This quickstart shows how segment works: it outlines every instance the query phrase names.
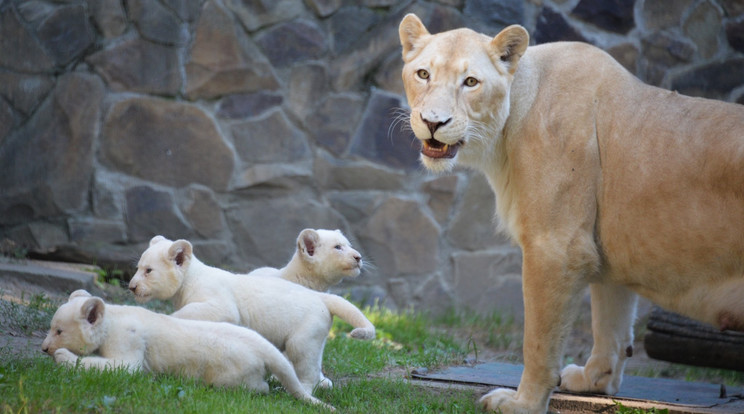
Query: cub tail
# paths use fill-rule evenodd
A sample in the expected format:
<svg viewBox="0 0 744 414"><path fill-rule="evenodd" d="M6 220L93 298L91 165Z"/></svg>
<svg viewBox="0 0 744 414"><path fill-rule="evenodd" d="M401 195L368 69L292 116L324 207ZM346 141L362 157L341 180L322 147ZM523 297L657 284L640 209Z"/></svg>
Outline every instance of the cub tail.
<svg viewBox="0 0 744 414"><path fill-rule="evenodd" d="M337 295L325 293L321 293L321 298L332 315L337 316L352 325L354 328L350 334L351 338L367 340L375 338L375 327L357 307L345 299Z"/></svg>
<svg viewBox="0 0 744 414"><path fill-rule="evenodd" d="M292 365L289 361L278 349L271 345L271 349L265 359L267 368L281 383L288 392L295 397L313 404L320 405L331 411L335 411L334 407L312 396L301 384Z"/></svg>

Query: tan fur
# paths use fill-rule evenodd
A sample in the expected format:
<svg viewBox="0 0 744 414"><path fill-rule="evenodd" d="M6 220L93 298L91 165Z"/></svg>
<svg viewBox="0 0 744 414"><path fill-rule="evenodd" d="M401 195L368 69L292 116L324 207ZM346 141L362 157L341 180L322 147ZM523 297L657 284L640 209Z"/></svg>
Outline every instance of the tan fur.
<svg viewBox="0 0 744 414"><path fill-rule="evenodd" d="M311 392L315 386L332 387L332 382L323 376L321 369L323 350L334 314L350 323L354 328L349 336L359 339L371 339L375 337L375 328L358 308L340 296L313 291L302 286L276 277L238 275L201 263L193 253L191 244L185 240L171 241L161 236L157 236L152 239L149 247L141 256L136 273L130 281L129 287L138 301L146 301L154 298L173 301L176 311L171 315L180 318L228 322L252 328L285 353L293 365L298 377L307 391Z"/></svg>
<svg viewBox="0 0 744 414"><path fill-rule="evenodd" d="M523 286L525 302L524 372L518 391L494 390L481 399L486 408L511 412L545 412L551 390L558 384L570 391L616 393L620 386L628 347L632 343L637 293L669 309L727 329L744 329L744 106L690 97L643 84L604 52L588 44L564 42L528 47L528 34L522 27L510 26L493 38L463 28L431 36L417 17L408 14L399 25L404 60L403 79L411 110L410 125L422 144L422 164L435 171L446 171L459 164L483 171L496 195L499 222L523 250ZM594 348L585 368L572 365L560 370L563 345L585 286L591 286Z"/></svg>
<svg viewBox="0 0 744 414"><path fill-rule="evenodd" d="M352 246L340 230L310 229L303 229L298 236L295 253L286 266L280 269L268 267L258 268L248 274L252 276L275 276L304 286L323 293L346 277L353 278L359 275L363 265L362 257Z"/></svg>
<svg viewBox="0 0 744 414"><path fill-rule="evenodd" d="M263 393L270 391L264 377L268 370L276 376L290 393L296 397L317 404L324 404L307 393L298 379L291 364L278 349L254 331L226 323L184 320L152 312L140 307L111 305L83 290L79 290L72 293L67 303L60 306L53 317L50 330L42 345L42 350L53 356L56 362L76 365L79 356L85 356L78 361L83 367L90 368L123 367L131 371L140 370L156 373L167 373L200 379L209 384L232 387L241 386Z"/></svg>

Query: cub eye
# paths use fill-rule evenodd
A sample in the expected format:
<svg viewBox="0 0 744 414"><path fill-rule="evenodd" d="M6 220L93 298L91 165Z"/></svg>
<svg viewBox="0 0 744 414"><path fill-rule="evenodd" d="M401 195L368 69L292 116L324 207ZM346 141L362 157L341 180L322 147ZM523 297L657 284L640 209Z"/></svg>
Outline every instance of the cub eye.
<svg viewBox="0 0 744 414"><path fill-rule="evenodd" d="M467 77L464 81L464 85L469 87L473 87L477 85L479 82L476 78L472 77Z"/></svg>
<svg viewBox="0 0 744 414"><path fill-rule="evenodd" d="M56 331L56 335L61 335L62 331L61 329L57 329Z"/></svg>
<svg viewBox="0 0 744 414"><path fill-rule="evenodd" d="M419 69L416 73L417 76L421 79L425 80L429 79L430 74L429 73L427 70L423 69Z"/></svg>
<svg viewBox="0 0 744 414"><path fill-rule="evenodd" d="M153 269L151 268L146 268L145 273L146 275L151 273Z"/></svg>
<svg viewBox="0 0 744 414"><path fill-rule="evenodd" d="M337 250L342 250L342 246L341 245L337 245L333 247Z"/></svg>

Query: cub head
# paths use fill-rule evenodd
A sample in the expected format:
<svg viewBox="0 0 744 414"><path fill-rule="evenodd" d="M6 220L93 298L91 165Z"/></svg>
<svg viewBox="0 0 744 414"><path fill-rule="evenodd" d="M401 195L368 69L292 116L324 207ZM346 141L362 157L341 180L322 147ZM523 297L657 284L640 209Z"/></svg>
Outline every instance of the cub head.
<svg viewBox="0 0 744 414"><path fill-rule="evenodd" d="M410 125L417 138L422 142L421 161L427 168L437 171L449 171L457 162L478 167L493 150L494 143L500 136L509 114L510 87L520 58L528 46L530 36L522 26L510 25L493 38L480 34L468 29L459 29L431 35L416 14L407 14L398 27L404 64L402 76L407 98L411 108Z"/></svg>
<svg viewBox="0 0 744 414"><path fill-rule="evenodd" d="M362 258L359 252L353 248L348 240L340 230L303 229L297 239L297 251L304 266L314 278L324 280L328 286L336 285L345 277L355 277L359 275L363 264Z"/></svg>
<svg viewBox="0 0 744 414"><path fill-rule="evenodd" d="M50 329L42 344L42 351L53 356L55 351L61 348L65 348L78 355L87 355L96 351L104 343L107 332L107 327L105 319L105 304L101 298L91 296L86 290L77 290L70 295L68 301L59 307L52 319Z"/></svg>
<svg viewBox="0 0 744 414"><path fill-rule="evenodd" d="M137 265L137 271L130 281L129 287L138 302L146 302L153 298L164 300L170 299L180 289L192 259L192 245L186 240L171 241L162 236L156 236L150 240L149 246L142 255Z"/></svg>

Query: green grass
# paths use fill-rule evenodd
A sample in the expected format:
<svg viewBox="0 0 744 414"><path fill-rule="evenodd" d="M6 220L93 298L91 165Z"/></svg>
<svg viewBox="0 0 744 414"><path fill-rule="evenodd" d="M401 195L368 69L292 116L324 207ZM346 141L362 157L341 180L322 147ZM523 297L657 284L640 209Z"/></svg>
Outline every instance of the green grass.
<svg viewBox="0 0 744 414"><path fill-rule="evenodd" d="M4 300L0 300L0 321L4 321L0 330L28 335L35 331L45 331L49 329L51 319L59 304L43 294L32 295L28 300L25 296L20 297L22 304ZM0 298L4 293L0 291Z"/></svg>
<svg viewBox="0 0 744 414"><path fill-rule="evenodd" d="M206 412L310 413L325 412L324 408L298 401L285 392L277 382L272 381L272 391L265 396L242 389L213 388L196 381L173 376L130 373L120 369L88 370L57 365L49 356L20 356L9 349L0 349L0 414L48 412L72 413L93 412L201 413ZM378 335L374 341L360 341L347 337L350 326L336 318L324 354L324 369L335 384L331 390L319 389L315 394L319 399L334 406L341 412L358 413L404 412L409 413L453 413L478 412L475 393L471 391L451 390L434 391L406 383L400 374L417 367L433 367L461 361L466 352L449 334L431 329L432 320L414 312L394 312L376 307L363 309L377 329ZM27 326L32 330L46 330L53 312ZM27 306L9 305L16 312Z"/></svg>
<svg viewBox="0 0 744 414"><path fill-rule="evenodd" d="M314 393L318 398L345 413L479 413L476 390L432 389L410 384L403 379L405 374L418 367L434 368L459 363L468 355L478 351L478 346L517 353L521 345L521 325L512 318L505 318L497 314L483 316L470 312L449 312L435 318L423 313L408 311L393 311L376 306L362 309L377 329L377 338L371 342L348 338L351 326L335 318L325 350L323 366L327 376L335 382L332 390L320 389ZM327 410L297 400L286 393L277 381L271 381L272 389L267 396L240 389L215 388L196 381L174 376L127 372L121 369L87 370L56 365L50 356L18 352L9 348L0 348L0 414L49 412L70 413L173 413L233 412L282 413L319 413ZM24 299L24 305L0 300L0 331L29 336L47 330L52 316L59 304L41 294ZM719 382L737 386L744 385L744 373L672 364L669 368L626 373L656 377L671 377L697 381ZM621 414L663 414L663 410L636 410L616 403L615 412ZM146 306L162 312L170 312L168 303L154 303ZM114 303L134 304L127 295L108 300Z"/></svg>

